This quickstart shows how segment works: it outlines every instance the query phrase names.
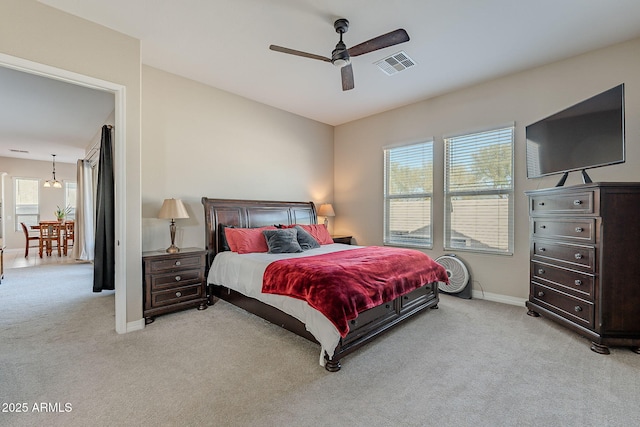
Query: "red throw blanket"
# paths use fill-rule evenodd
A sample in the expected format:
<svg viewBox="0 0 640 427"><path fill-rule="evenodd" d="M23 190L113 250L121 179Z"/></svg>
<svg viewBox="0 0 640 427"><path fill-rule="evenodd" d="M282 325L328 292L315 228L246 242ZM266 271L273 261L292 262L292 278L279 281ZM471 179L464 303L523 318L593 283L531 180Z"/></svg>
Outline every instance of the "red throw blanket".
<svg viewBox="0 0 640 427"><path fill-rule="evenodd" d="M264 274L262 292L288 296L306 301L309 305L322 313L332 322L344 338L349 331L348 322L357 317L360 312L387 302L412 291L428 283L439 281L449 283L445 269L425 254L416 250L371 246L309 257L297 258L276 261L268 265Z"/></svg>

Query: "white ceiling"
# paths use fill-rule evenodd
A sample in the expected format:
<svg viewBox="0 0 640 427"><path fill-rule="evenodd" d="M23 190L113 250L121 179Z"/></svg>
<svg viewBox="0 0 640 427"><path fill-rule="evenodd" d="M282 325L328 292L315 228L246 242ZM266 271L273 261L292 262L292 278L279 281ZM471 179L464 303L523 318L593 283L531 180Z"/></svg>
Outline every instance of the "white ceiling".
<svg viewBox="0 0 640 427"><path fill-rule="evenodd" d="M113 93L100 91L7 68L0 66L0 156L36 160L52 161L52 154L56 154L56 162L65 163L76 163L77 159L83 158L90 143L101 130L102 126L113 112L115 103Z"/></svg>
<svg viewBox="0 0 640 427"><path fill-rule="evenodd" d="M548 63L640 36L640 0L268 0L39 0L46 4L140 39L143 63L306 117L332 125L337 125L518 71ZM411 38L410 42L352 58L356 89L342 92L339 71L329 63L270 51L267 46L274 44L329 57L338 40L332 24L338 18L347 18L351 24L343 40L350 47L398 28L404 28ZM418 65L388 77L372 63L403 49Z"/></svg>

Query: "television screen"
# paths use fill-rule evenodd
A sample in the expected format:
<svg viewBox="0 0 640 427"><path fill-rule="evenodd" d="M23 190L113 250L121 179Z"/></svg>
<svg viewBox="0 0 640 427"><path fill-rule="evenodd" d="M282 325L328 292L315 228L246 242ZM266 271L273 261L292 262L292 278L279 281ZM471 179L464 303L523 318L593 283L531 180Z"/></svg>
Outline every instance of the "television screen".
<svg viewBox="0 0 640 427"><path fill-rule="evenodd" d="M526 141L527 177L532 178L625 162L624 131L624 83L611 89L530 125L526 127Z"/></svg>

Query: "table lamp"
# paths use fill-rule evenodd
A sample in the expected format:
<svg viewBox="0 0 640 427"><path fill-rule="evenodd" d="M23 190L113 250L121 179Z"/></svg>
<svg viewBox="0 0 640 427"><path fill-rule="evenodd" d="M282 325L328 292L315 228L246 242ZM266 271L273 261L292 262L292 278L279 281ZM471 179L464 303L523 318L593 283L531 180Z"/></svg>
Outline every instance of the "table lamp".
<svg viewBox="0 0 640 427"><path fill-rule="evenodd" d="M321 204L316 215L325 217L324 221L324 225L328 228L329 217L333 217L335 216L335 212L332 206L332 204Z"/></svg>
<svg viewBox="0 0 640 427"><path fill-rule="evenodd" d="M180 199L165 199L157 217L163 219L171 219L170 228L171 246L165 250L168 253L177 253L181 250L175 245L175 234L176 232L175 219L185 219L189 217L185 207Z"/></svg>

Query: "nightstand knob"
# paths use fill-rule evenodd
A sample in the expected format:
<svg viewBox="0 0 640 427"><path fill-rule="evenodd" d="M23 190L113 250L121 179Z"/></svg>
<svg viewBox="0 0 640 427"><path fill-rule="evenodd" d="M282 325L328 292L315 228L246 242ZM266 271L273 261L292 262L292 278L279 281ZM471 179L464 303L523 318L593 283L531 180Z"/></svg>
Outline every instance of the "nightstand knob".
<svg viewBox="0 0 640 427"><path fill-rule="evenodd" d="M576 226L575 231L579 233L583 231L584 229L581 227L577 227Z"/></svg>
<svg viewBox="0 0 640 427"><path fill-rule="evenodd" d="M181 281L181 277L182 276L178 275L176 277L175 275L175 279L177 282Z"/></svg>
<svg viewBox="0 0 640 427"><path fill-rule="evenodd" d="M182 263L178 260L175 261L175 266L180 266L181 264Z"/></svg>
<svg viewBox="0 0 640 427"><path fill-rule="evenodd" d="M578 286L582 285L582 281L578 279L577 278L574 282L575 285Z"/></svg>
<svg viewBox="0 0 640 427"><path fill-rule="evenodd" d="M582 307L580 306L575 306L574 309L576 312L580 312L582 311Z"/></svg>
<svg viewBox="0 0 640 427"><path fill-rule="evenodd" d="M182 293L178 291L178 292L175 293L176 297L181 297L182 295Z"/></svg>
<svg viewBox="0 0 640 427"><path fill-rule="evenodd" d="M579 200L574 200L573 204L576 206L578 206L582 204L582 201L578 199Z"/></svg>
<svg viewBox="0 0 640 427"><path fill-rule="evenodd" d="M544 274L545 272L545 270L541 268L538 270L538 274Z"/></svg>
<svg viewBox="0 0 640 427"><path fill-rule="evenodd" d="M539 297L543 297L545 295L543 291L539 291L538 294Z"/></svg>
<svg viewBox="0 0 640 427"><path fill-rule="evenodd" d="M574 255L576 260L579 260L583 258L583 255L579 253L577 253Z"/></svg>
<svg viewBox="0 0 640 427"><path fill-rule="evenodd" d="M545 252L546 250L546 248L542 247L540 249L539 247L539 252Z"/></svg>
<svg viewBox="0 0 640 427"><path fill-rule="evenodd" d="M540 225L541 230L542 229L546 229L546 225L542 224L544 225Z"/></svg>
<svg viewBox="0 0 640 427"><path fill-rule="evenodd" d="M539 206L543 206L546 204L543 202L539 202L538 204Z"/></svg>

